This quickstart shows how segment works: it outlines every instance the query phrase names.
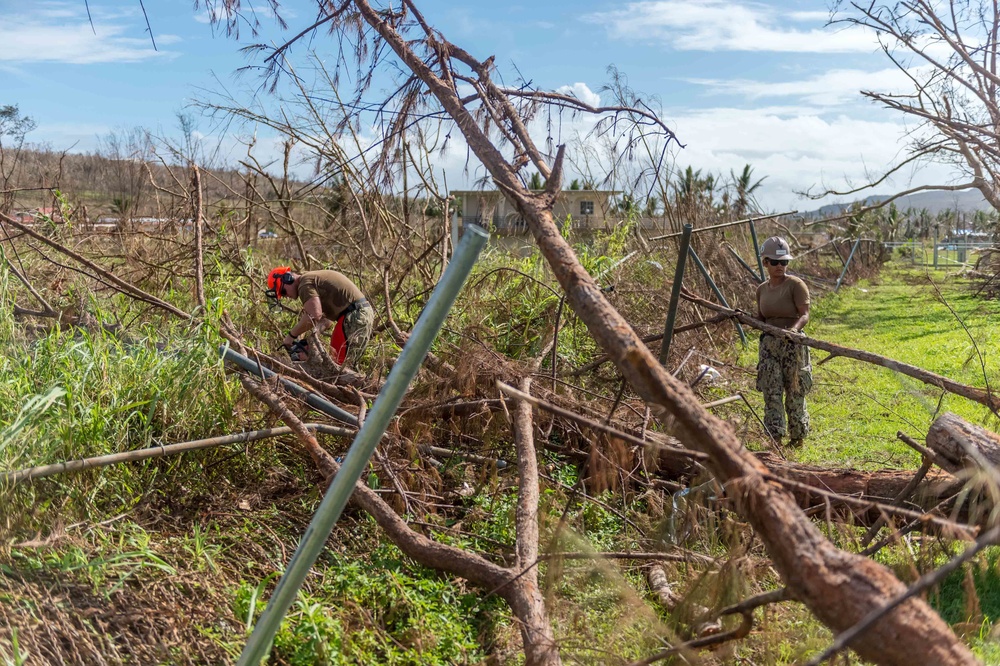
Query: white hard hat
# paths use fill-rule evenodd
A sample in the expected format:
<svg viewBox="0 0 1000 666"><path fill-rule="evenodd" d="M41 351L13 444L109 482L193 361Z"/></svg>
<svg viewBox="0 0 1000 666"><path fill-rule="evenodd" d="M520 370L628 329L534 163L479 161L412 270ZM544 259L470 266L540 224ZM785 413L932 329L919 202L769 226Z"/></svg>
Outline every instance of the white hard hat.
<svg viewBox="0 0 1000 666"><path fill-rule="evenodd" d="M789 260L793 259L788 243L781 237L775 236L769 238L762 244L760 253L762 257L777 260Z"/></svg>

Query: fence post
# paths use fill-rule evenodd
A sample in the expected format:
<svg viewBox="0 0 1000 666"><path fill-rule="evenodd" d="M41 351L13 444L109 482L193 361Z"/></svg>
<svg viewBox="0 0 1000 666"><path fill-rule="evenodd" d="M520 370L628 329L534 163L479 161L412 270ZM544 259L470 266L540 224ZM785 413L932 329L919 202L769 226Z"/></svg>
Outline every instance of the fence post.
<svg viewBox="0 0 1000 666"><path fill-rule="evenodd" d="M459 240L459 223L460 221L458 213L458 207L452 213L450 224L451 245L450 250L450 254L454 254L456 248L457 248Z"/></svg>
<svg viewBox="0 0 1000 666"><path fill-rule="evenodd" d="M862 239L859 237L853 246L851 251L845 263L841 274L837 281L834 291L837 292L845 276L852 259Z"/></svg>
<svg viewBox="0 0 1000 666"><path fill-rule="evenodd" d="M672 341L672 337L685 267L693 226L689 223L684 225L679 247L677 262L671 293L661 346L659 354L659 362L665 367L670 346Z"/></svg>
<svg viewBox="0 0 1000 666"><path fill-rule="evenodd" d="M742 267L759 282L762 281L756 271L746 263L734 249L730 245L726 244L725 246L727 250Z"/></svg>
<svg viewBox="0 0 1000 666"><path fill-rule="evenodd" d="M758 265L758 271L759 279L762 283L764 281L765 273L759 247L754 221L750 219L749 223L749 227L756 257Z"/></svg>
<svg viewBox="0 0 1000 666"><path fill-rule="evenodd" d="M732 309L729 305L721 291L713 280L693 248L689 246L689 254L703 276L721 304L728 309ZM746 347L747 339L744 331L738 320L733 319L735 325L740 336L742 342Z"/></svg>
<svg viewBox="0 0 1000 666"><path fill-rule="evenodd" d="M366 419L351 445L339 472L335 476L286 568L238 661L238 666L258 666L267 653L282 621L338 519L398 407L406 391L443 324L489 236L482 228L470 225L465 229L451 262L435 288Z"/></svg>

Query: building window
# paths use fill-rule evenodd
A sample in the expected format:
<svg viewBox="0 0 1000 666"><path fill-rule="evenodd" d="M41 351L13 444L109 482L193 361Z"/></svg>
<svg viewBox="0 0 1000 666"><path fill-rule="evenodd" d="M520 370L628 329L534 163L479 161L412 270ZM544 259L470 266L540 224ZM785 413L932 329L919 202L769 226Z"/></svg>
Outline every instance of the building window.
<svg viewBox="0 0 1000 666"><path fill-rule="evenodd" d="M594 214L594 201L580 201L580 215L590 215Z"/></svg>

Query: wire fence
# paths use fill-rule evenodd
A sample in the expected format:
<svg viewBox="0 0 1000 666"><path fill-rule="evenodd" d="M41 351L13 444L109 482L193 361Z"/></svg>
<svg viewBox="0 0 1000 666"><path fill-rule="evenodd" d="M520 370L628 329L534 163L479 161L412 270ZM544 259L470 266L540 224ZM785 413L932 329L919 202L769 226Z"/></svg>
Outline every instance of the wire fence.
<svg viewBox="0 0 1000 666"><path fill-rule="evenodd" d="M909 258L910 263L915 266L930 267L939 270L973 266L984 251L995 248L995 244L988 242L952 241L927 242L913 239L906 241L883 242L882 245L903 258Z"/></svg>

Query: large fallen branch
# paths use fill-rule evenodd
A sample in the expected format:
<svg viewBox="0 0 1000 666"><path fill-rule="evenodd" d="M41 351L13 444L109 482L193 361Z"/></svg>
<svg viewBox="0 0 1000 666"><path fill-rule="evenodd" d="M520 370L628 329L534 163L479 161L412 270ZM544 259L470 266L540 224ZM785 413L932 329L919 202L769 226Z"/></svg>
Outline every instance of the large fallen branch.
<svg viewBox="0 0 1000 666"><path fill-rule="evenodd" d="M775 565L794 596L805 604L823 623L840 633L905 592L905 587L887 568L870 560L835 548L799 509L790 493L764 478L765 467L741 445L730 425L703 409L690 389L663 369L620 314L608 302L595 280L586 272L553 221L552 206L561 185L564 148L560 149L550 169L526 132L515 131L506 136L515 146L514 153L537 165L547 181L545 192L531 193L459 96L448 62L452 57L473 70L485 105L489 104L504 126L518 128L522 120L509 101L490 80L491 64L480 62L423 24L428 42L423 42L443 73L439 75L414 49L419 44L396 31L404 17L377 12L366 0L353 1L361 17L427 87L459 127L473 151L524 220L566 294L568 303L639 395L662 417L672 416L687 436L682 438L710 457L707 463L766 545ZM863 657L881 664L912 666L913 654L920 654L927 664L978 664L969 650L923 599L910 598L886 615L880 623L858 638L855 648ZM415 12L412 1L404 4Z"/></svg>
<svg viewBox="0 0 1000 666"><path fill-rule="evenodd" d="M520 496L518 506L518 556L535 558L520 570L502 567L478 555L459 548L439 543L411 529L401 517L367 485L358 481L351 500L373 517L386 536L405 554L423 566L459 576L503 598L520 622L527 664L534 666L557 666L560 662L545 612L543 599L537 585L537 576L531 577L523 569L536 565L537 541L537 480L535 496ZM329 483L340 467L333 457L320 446L315 437L275 393L264 385L242 374L239 379L248 392L270 408L294 433ZM530 476L530 462L521 463L522 451L527 457L529 447L534 451L530 439L525 439L523 427L531 427L530 406L526 422L521 414L514 434L519 440L519 467Z"/></svg>
<svg viewBox="0 0 1000 666"><path fill-rule="evenodd" d="M787 330L768 325L745 312L724 307L698 297L685 290L681 294L686 299L703 307L728 315L743 324L774 336L787 338L791 335L797 344L829 352L832 358L841 356L877 365L911 377L927 384L983 404L996 414L1000 408L1000 398L988 390L963 384L924 369L873 353L842 346L806 336L790 334Z"/></svg>

